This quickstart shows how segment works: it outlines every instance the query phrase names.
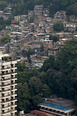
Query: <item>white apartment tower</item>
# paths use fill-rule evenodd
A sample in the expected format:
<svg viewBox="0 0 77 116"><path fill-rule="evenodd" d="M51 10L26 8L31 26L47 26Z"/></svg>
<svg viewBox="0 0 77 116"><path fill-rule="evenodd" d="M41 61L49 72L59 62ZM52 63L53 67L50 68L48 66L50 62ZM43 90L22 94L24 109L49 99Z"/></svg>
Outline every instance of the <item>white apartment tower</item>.
<svg viewBox="0 0 77 116"><path fill-rule="evenodd" d="M17 85L16 82L17 78L15 77L16 73L15 71L16 69L15 65L17 62L18 61L14 61L12 57L11 57L7 54L1 54L0 52L0 116L15 116L16 112L17 112L16 109L16 100L17 102L16 98L17 94L16 93L16 89L17 91L16 86Z"/></svg>

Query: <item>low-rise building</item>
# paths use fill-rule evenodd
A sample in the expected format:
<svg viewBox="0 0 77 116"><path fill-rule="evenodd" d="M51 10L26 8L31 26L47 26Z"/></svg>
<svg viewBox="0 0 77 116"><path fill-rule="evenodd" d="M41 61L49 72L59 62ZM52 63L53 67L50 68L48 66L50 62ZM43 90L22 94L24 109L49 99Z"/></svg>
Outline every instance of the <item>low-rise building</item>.
<svg viewBox="0 0 77 116"><path fill-rule="evenodd" d="M47 98L44 103L42 103L37 106L39 106L39 110L41 110L41 111L56 115L57 116L74 116L75 114L76 109L75 109L74 105L75 107L75 103L73 101L61 98L62 97L59 98L55 96L56 97L52 96L50 97L52 98Z"/></svg>

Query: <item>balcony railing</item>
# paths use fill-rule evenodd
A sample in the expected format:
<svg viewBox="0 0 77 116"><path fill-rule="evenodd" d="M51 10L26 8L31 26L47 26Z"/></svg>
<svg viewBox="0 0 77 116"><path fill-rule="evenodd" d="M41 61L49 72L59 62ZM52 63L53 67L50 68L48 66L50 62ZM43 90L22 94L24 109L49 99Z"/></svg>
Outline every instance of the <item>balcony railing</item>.
<svg viewBox="0 0 77 116"><path fill-rule="evenodd" d="M10 99L11 99L11 96L5 96L1 98L6 100L7 98Z"/></svg>
<svg viewBox="0 0 77 116"><path fill-rule="evenodd" d="M11 104L8 105L7 103L6 103L4 106L2 105L2 110L4 110L7 109L11 107ZM7 105L6 104L7 104ZM6 105L6 106L5 106Z"/></svg>
<svg viewBox="0 0 77 116"><path fill-rule="evenodd" d="M7 104L11 102L11 98L10 100L0 102L2 103L0 104Z"/></svg>
<svg viewBox="0 0 77 116"><path fill-rule="evenodd" d="M7 81L3 82L2 82L1 86L5 87L6 86L10 85L11 83L11 81L5 82Z"/></svg>
<svg viewBox="0 0 77 116"><path fill-rule="evenodd" d="M9 111L7 112L3 112L1 116L7 116L11 115L11 112Z"/></svg>
<svg viewBox="0 0 77 116"><path fill-rule="evenodd" d="M11 97L17 96L17 94L12 94Z"/></svg>
<svg viewBox="0 0 77 116"><path fill-rule="evenodd" d="M1 93L5 93L4 94L12 91L10 89L6 91L2 91Z"/></svg>

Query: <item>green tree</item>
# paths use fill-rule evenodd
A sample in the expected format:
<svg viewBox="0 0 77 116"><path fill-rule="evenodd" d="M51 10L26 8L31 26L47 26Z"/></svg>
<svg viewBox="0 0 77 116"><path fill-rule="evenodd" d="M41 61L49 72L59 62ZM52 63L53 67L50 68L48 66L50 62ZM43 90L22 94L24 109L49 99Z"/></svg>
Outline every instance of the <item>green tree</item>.
<svg viewBox="0 0 77 116"><path fill-rule="evenodd" d="M49 40L53 40L54 43L60 40L59 39L58 37L54 35L55 36L50 35L49 38Z"/></svg>
<svg viewBox="0 0 77 116"><path fill-rule="evenodd" d="M38 76L43 83L44 84L45 84L47 79L46 74L43 70L42 72L40 72Z"/></svg>
<svg viewBox="0 0 77 116"><path fill-rule="evenodd" d="M54 64L55 60L53 56L49 56L49 59L45 60L43 64L43 65L40 70L43 71L47 71L49 69L54 67Z"/></svg>
<svg viewBox="0 0 77 116"><path fill-rule="evenodd" d="M6 43L10 42L10 36L9 35L5 35L7 36L3 36L1 39L1 43L3 44L7 44Z"/></svg>
<svg viewBox="0 0 77 116"><path fill-rule="evenodd" d="M40 92L40 91L42 84L41 80L40 79L36 77L32 77L29 81L29 84L30 88L33 92L34 95L35 93L35 95Z"/></svg>
<svg viewBox="0 0 77 116"><path fill-rule="evenodd" d="M26 113L30 111L30 105L31 105L30 101L29 101L31 97L29 91L29 89L27 83L24 83L23 86L20 82L17 86L17 91L18 89L17 93L18 97L17 98L17 102L18 108L17 106L18 111L24 110L25 112L26 110Z"/></svg>
<svg viewBox="0 0 77 116"><path fill-rule="evenodd" d="M57 32L62 31L64 30L63 24L60 22L56 22L58 23L55 23L53 27L54 31L59 31Z"/></svg>
<svg viewBox="0 0 77 116"><path fill-rule="evenodd" d="M41 90L42 96L45 97L50 97L51 93L51 91L49 87L45 84L43 84Z"/></svg>
<svg viewBox="0 0 77 116"><path fill-rule="evenodd" d="M76 66L77 62L77 39L73 39L75 40L68 41L64 47L59 54L57 60L57 62L60 67L60 69L64 70L63 69L68 73L70 72L75 68L77 68L77 64Z"/></svg>
<svg viewBox="0 0 77 116"><path fill-rule="evenodd" d="M28 53L26 54L31 55L35 53L34 49L29 48Z"/></svg>

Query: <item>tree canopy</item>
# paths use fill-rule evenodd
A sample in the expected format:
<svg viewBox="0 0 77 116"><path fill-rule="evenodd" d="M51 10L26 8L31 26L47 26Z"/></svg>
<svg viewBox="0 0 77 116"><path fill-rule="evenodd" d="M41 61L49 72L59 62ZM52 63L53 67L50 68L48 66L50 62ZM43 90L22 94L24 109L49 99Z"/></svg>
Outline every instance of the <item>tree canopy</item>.
<svg viewBox="0 0 77 116"><path fill-rule="evenodd" d="M18 96L18 98L17 96L18 102L17 101L18 106L17 109L18 111L23 110L27 113L28 112L31 110L36 109L38 108L38 104L41 102L43 102L42 99L44 97L48 97L53 94L55 94L59 97L61 97L73 100L77 105L77 39L73 39L75 40L68 41L65 45L64 48L62 48L56 58L52 56L48 57L50 58L46 60L40 70L36 70L34 69L32 70L27 68L25 64L26 63L18 63L17 66L18 67L17 72L18 72L17 76L18 80L17 79L18 87L17 85L18 91L17 90Z"/></svg>
<svg viewBox="0 0 77 116"><path fill-rule="evenodd" d="M10 40L10 39L9 35L6 35L2 37L0 41L1 41L1 44L5 44L9 42Z"/></svg>
<svg viewBox="0 0 77 116"><path fill-rule="evenodd" d="M55 36L51 35L49 36L49 40L53 40L53 42L55 42L59 41L59 40L58 36L53 35Z"/></svg>
<svg viewBox="0 0 77 116"><path fill-rule="evenodd" d="M59 32L64 30L64 27L62 23L60 22L56 22L58 23L55 23L53 27L54 31L55 31Z"/></svg>

